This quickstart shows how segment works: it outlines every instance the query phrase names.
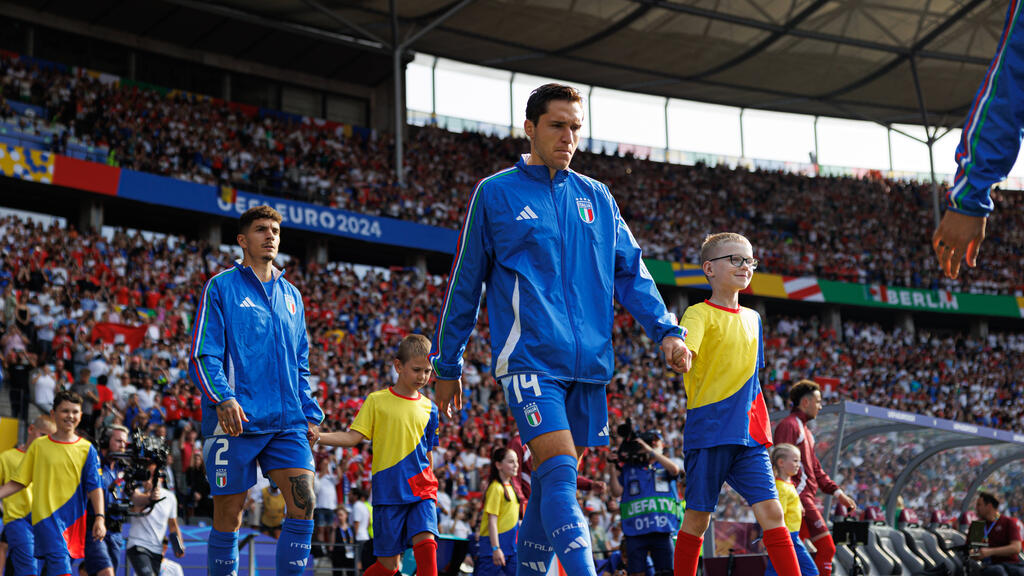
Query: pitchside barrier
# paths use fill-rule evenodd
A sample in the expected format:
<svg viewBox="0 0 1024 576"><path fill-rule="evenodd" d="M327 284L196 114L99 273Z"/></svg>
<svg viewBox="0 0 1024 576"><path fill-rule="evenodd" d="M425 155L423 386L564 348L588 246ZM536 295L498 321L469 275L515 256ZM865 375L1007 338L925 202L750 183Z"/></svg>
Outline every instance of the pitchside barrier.
<svg viewBox="0 0 1024 576"><path fill-rule="evenodd" d="M896 527L898 513L905 508L922 518L930 518L936 511L947 517L956 517L972 509L977 491L984 487L1000 495L1024 483L1024 434L850 401L843 401L824 408L809 425L815 437L815 451L825 471L856 498L859 509L874 507L883 511L886 525ZM763 551L759 541L760 531L756 524L743 517L747 509L732 491L725 487L720 508L705 539L705 556L726 557L730 548L738 554L755 554ZM834 508L831 496L820 494L822 512L831 524ZM782 411L772 414L773 423L779 423L788 413ZM1008 506L1022 506L1023 502L1007 502ZM729 505L730 499L738 501L734 507Z"/></svg>

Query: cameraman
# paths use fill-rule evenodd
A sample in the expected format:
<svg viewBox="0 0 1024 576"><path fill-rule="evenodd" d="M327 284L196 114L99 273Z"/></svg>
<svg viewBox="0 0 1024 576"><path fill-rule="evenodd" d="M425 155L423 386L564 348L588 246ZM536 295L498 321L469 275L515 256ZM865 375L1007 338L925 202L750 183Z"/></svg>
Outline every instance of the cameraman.
<svg viewBox="0 0 1024 576"><path fill-rule="evenodd" d="M79 570L91 576L114 576L117 571L121 554L124 549L124 542L121 532L121 523L126 519L118 515L116 503L122 499L123 467L113 455L124 453L128 445L129 430L119 424L100 430L98 445L101 461L101 486L104 496L104 507L110 517L106 518L107 534L101 542L87 537L85 547L85 559ZM90 502L87 511L89 524L93 523L94 513Z"/></svg>
<svg viewBox="0 0 1024 576"><path fill-rule="evenodd" d="M170 527L171 534L169 539L174 545L175 556L181 558L185 554L183 537L177 522L177 501L173 491L167 490L163 483L163 476L158 473L157 464L152 464L149 468L151 476L132 496L133 513L141 515L132 519L129 529L127 557L138 576L159 576L161 563L164 556L165 535Z"/></svg>
<svg viewBox="0 0 1024 576"><path fill-rule="evenodd" d="M673 572L673 537L679 530L679 503L676 479L680 473L679 467L663 454L664 444L660 431L649 431L633 437L631 429L628 434L620 434L625 438L617 454L609 454L608 459L619 466L619 474L611 473L611 495L621 497L620 509L628 567L640 569L630 571L631 576L643 576L649 553L653 563L656 576L671 576Z"/></svg>

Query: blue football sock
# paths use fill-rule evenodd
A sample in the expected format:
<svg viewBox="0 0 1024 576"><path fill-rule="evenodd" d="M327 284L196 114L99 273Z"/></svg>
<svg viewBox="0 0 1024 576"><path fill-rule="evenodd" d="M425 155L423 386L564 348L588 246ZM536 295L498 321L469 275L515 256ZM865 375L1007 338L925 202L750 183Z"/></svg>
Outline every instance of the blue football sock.
<svg viewBox="0 0 1024 576"><path fill-rule="evenodd" d="M232 576L238 573L238 532L221 532L211 527L208 543L208 567L210 576Z"/></svg>
<svg viewBox="0 0 1024 576"><path fill-rule="evenodd" d="M519 529L517 545L518 564L515 570L516 576L545 576L554 556L554 549L550 544L541 519L541 494L542 490L538 482L534 482L531 486L531 492L525 513ZM490 545L483 538L480 545Z"/></svg>
<svg viewBox="0 0 1024 576"><path fill-rule="evenodd" d="M314 520L309 520L286 518L283 522L282 529L277 543L276 570L277 575L299 575L304 571L311 553L311 541L314 530Z"/></svg>
<svg viewBox="0 0 1024 576"><path fill-rule="evenodd" d="M559 455L542 462L534 475L534 485L540 485L542 490L541 507L540 513L548 539L553 547L567 574L586 576L597 576L592 554L589 526L576 500L577 480L577 459L568 455Z"/></svg>

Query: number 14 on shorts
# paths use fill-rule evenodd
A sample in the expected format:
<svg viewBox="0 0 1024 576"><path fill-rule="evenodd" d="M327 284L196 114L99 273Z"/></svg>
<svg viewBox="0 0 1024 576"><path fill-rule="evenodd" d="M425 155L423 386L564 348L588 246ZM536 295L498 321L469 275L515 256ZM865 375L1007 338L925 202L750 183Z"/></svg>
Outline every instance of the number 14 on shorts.
<svg viewBox="0 0 1024 576"><path fill-rule="evenodd" d="M510 399L514 396L516 405L523 403L523 389L530 391L535 398L541 396L541 391L536 374L517 374L505 378L503 383L505 388L506 399Z"/></svg>

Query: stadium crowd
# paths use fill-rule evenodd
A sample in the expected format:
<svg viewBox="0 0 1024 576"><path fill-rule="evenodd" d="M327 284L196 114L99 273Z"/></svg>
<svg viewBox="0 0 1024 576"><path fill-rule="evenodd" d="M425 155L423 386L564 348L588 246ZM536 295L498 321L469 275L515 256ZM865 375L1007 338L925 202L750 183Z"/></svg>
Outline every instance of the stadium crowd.
<svg viewBox="0 0 1024 576"><path fill-rule="evenodd" d="M48 410L56 389L71 388L86 397L83 429L92 436L99 426L119 423L166 437L173 445L169 474L186 518L210 516L210 499L197 429L199 394L186 374L191 315L204 280L236 256L230 249L208 246L183 238L117 230L95 235L8 215L0 217L3 250L0 265L3 371L0 389L8 390L13 414ZM1024 334L992 332L985 340L954 333L904 332L873 323L847 321L835 332L813 317L768 317L765 334L767 366L764 390L770 410L785 410L788 385L802 377L824 377L837 384L826 390L826 401L849 399L1021 432ZM405 268L380 269L290 263L287 276L304 294L312 348L310 363L328 429L346 429L367 394L394 381L389 359L400 336L432 329L445 279ZM503 408L502 391L489 372L488 326L483 313L466 355L467 408L458 422L443 420L435 461L441 486L442 531L456 534L477 529L491 450L508 442L515 427ZM666 372L655 347L629 315L620 311L615 320L616 377L608 389L611 427L630 416L637 430L661 429L670 457L682 456L685 399L680 376ZM842 464L837 481L861 503L884 504L886 489L901 469L899 458L877 458L879 445L856 445ZM350 502L353 487L369 488L369 452L364 448L351 450L320 448L318 458L336 489L337 502ZM959 484L948 482L964 462L924 468L914 485L922 496L908 505L947 509ZM604 546L612 547L620 536L615 500L598 488L580 495ZM612 470L602 449L585 455L581 475L606 483ZM906 458L922 449L913 435L884 437L884 451ZM724 497L719 517L744 520L747 509ZM984 458L984 447L961 457Z"/></svg>
<svg viewBox="0 0 1024 576"><path fill-rule="evenodd" d="M412 129L406 149L407 188L398 186L393 172L392 136L344 126L171 91L128 86L0 55L0 119L30 131L34 122L17 115L6 100L26 102L46 108L45 124L58 131L51 147L59 152L70 140L109 149L108 161L121 166L198 182L299 199L349 210L457 228L475 181L512 163L529 146L524 140L445 131L432 127ZM958 280L943 279L927 252L933 222L930 184L874 178L810 177L782 172L664 164L630 157L580 152L573 167L608 184L649 257L694 263L698 245L691 240L727 227L745 235L756 245L765 271L792 276L811 275L843 281L971 292L1024 294L1024 199L1019 193L1003 192L995 196L1000 208L990 219L984 259Z"/></svg>

